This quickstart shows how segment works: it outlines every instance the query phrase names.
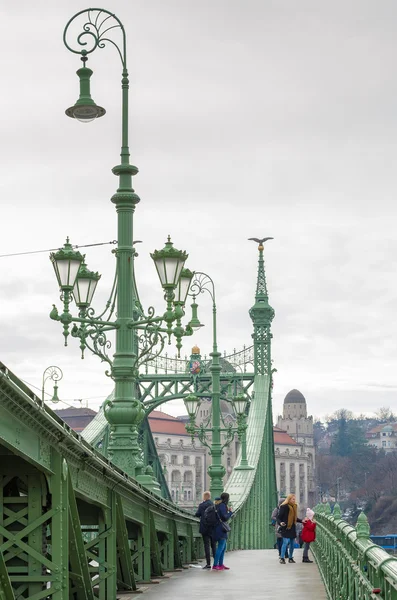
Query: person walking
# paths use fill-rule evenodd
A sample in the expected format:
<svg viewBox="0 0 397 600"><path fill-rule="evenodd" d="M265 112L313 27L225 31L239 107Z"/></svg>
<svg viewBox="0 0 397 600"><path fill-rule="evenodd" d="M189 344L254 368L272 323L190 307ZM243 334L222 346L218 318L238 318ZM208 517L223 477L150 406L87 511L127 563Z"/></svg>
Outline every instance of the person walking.
<svg viewBox="0 0 397 600"><path fill-rule="evenodd" d="M206 560L206 564L202 569L211 569L211 557L210 550L212 550L212 555L215 560L216 547L216 543L213 538L213 528L206 522L205 513L207 508L213 505L211 499L211 495L209 491L205 491L203 494L203 501L199 505L197 510L195 516L200 518L199 533L202 535L204 546Z"/></svg>
<svg viewBox="0 0 397 600"><path fill-rule="evenodd" d="M277 515L278 517L279 510L281 505L284 500L284 498L279 500L278 506L273 510L271 517L271 523L275 528L276 542L275 547L278 551L278 555L279 559L281 556L282 539L283 540L281 533L278 532Z"/></svg>
<svg viewBox="0 0 397 600"><path fill-rule="evenodd" d="M305 519L301 536L304 543L304 546L302 562L307 563L312 563L313 561L309 559L308 552L309 552L310 544L315 541L316 537L316 523L314 519L314 512L312 509L308 508L306 512L306 519Z"/></svg>
<svg viewBox="0 0 397 600"><path fill-rule="evenodd" d="M287 552L287 548L289 547L288 560L289 563L296 563L293 558L294 546L294 541L296 537L296 523L298 522L302 523L303 521L297 517L297 513L298 507L297 507L295 494L289 494L280 507L277 519L279 526L279 533L281 533L283 541L281 549L280 562L281 564L285 564L285 557Z"/></svg>
<svg viewBox="0 0 397 600"><path fill-rule="evenodd" d="M229 530L230 532L230 527L227 522L233 516L232 508L228 507L229 497L229 493L223 492L220 497L215 499L215 508L219 520L214 530L213 539L218 543L214 560L213 570L229 570L229 567L227 567L223 564L227 541Z"/></svg>

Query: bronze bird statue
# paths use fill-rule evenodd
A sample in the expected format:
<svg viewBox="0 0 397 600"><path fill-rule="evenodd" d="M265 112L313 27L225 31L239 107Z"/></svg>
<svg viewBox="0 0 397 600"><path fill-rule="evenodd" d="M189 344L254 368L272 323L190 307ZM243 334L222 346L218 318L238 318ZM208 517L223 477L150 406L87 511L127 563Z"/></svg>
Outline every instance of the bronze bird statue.
<svg viewBox="0 0 397 600"><path fill-rule="evenodd" d="M274 239L273 237L269 237L261 238L261 239L253 237L254 238L248 238L249 242L251 240L256 242L259 244L258 249L259 251L263 251L264 247L263 245L266 241Z"/></svg>

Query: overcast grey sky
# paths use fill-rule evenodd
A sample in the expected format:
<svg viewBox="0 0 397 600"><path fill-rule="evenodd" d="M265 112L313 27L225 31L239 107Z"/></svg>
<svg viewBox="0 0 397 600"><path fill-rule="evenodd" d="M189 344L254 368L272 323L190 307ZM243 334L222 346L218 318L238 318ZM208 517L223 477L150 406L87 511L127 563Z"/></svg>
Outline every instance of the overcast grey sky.
<svg viewBox="0 0 397 600"><path fill-rule="evenodd" d="M133 182L141 200L135 213L134 236L142 241L136 266L141 301L163 311L162 293L148 252L162 247L168 233L177 247L189 251L188 267L210 273L216 283L219 317L219 347L227 352L251 343L251 323L247 312L253 302L256 279L257 249L247 237L271 235L276 239L266 245L266 268L271 303L275 308L273 356L277 370L274 391L274 414L279 413L285 393L296 387L306 396L310 413L321 416L343 406L356 412L372 412L384 404L396 408L396 308L397 304L396 175L397 106L396 47L397 4L393 1L345 0L328 1L138 0L126 2L113 0L103 7L115 12L127 29L131 93L130 116L131 158L141 171ZM114 49L97 50L91 58L93 99L108 110L105 117L87 126L67 118L63 111L77 99L79 59L64 48L61 35L68 19L86 5L72 0L7 3L0 3L0 50L2 72L0 158L1 229L0 254L61 246L67 234L76 245L116 239L116 215L110 199L118 184L110 169L119 161L120 131L120 64ZM57 364L65 371L59 394L65 399L90 398L89 405L96 408L113 387L98 359L89 355L81 362L76 339L64 348L60 325L47 318L53 302L61 307L55 278L47 253L0 260L0 360L22 378L40 387L42 373L48 365ZM111 289L114 261L110 245L87 250L87 266L102 273L94 304L101 309ZM200 319L209 324L185 344L187 354L196 342L205 354L211 351L210 300L202 297ZM168 412L179 413L179 406L171 406Z"/></svg>

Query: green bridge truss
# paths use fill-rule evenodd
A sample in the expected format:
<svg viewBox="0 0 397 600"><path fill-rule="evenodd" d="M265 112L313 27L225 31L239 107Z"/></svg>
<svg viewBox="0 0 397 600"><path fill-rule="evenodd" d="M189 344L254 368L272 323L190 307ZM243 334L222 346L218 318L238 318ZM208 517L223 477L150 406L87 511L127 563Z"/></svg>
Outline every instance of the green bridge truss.
<svg viewBox="0 0 397 600"><path fill-rule="evenodd" d="M0 599L16 599L93 600L96 596L103 600L114 600L117 590L135 590L138 584L163 575L164 571L182 567L203 554L197 519L171 502L147 420L141 432L146 461L150 464L146 485L139 484L111 463L106 456L107 444L107 423L101 411L82 437L60 419L17 377L0 362ZM247 456L253 470L235 470L227 485L236 513L230 544L232 548L265 548L273 546L273 535L269 526L269 516L276 500L275 470L272 438L270 324L274 314L268 303L263 261L263 246L260 252L256 301L250 312L254 325L253 346L222 360L221 384L224 395L231 386L238 386L251 396L247 435ZM170 399L181 398L191 391L211 396L211 376L204 359L201 377L194 381L183 365L163 356L164 373L159 374L160 362L153 366L155 374L141 374L139 385L140 398L149 411Z"/></svg>

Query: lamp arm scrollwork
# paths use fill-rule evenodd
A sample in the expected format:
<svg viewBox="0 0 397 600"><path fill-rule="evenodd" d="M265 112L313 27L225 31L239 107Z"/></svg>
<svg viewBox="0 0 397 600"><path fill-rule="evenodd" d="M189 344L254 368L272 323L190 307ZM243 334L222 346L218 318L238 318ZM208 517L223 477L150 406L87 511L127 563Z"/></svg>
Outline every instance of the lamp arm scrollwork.
<svg viewBox="0 0 397 600"><path fill-rule="evenodd" d="M85 56L94 52L97 48L101 49L105 48L108 43L113 45L116 49L120 57L123 69L127 69L126 55L126 35L123 25L116 15L104 9L93 8L83 10L74 15L68 22L64 30L63 39L66 48L73 53ZM107 36L108 32L116 29L120 29L122 33L122 43L121 47L113 40ZM72 46L68 39L72 36L71 31L76 24L76 19L80 19L82 31L78 34Z"/></svg>
<svg viewBox="0 0 397 600"><path fill-rule="evenodd" d="M197 296L200 294L207 292L211 297L213 304L217 303L216 302L215 293L215 286L213 281L211 277L204 273L200 272L195 272L194 277L191 283L188 295L191 296Z"/></svg>

